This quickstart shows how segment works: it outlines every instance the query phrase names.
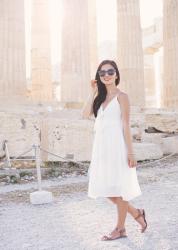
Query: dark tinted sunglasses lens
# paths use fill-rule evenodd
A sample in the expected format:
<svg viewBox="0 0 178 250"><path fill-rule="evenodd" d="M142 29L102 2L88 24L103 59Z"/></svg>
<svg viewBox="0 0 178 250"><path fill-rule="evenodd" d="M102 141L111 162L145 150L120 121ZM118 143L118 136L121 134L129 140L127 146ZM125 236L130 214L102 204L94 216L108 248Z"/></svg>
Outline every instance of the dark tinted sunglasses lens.
<svg viewBox="0 0 178 250"><path fill-rule="evenodd" d="M106 72L104 71L99 71L99 76L101 77L105 76Z"/></svg>
<svg viewBox="0 0 178 250"><path fill-rule="evenodd" d="M108 75L114 75L115 74L115 70L114 69L110 69L109 71L108 69Z"/></svg>

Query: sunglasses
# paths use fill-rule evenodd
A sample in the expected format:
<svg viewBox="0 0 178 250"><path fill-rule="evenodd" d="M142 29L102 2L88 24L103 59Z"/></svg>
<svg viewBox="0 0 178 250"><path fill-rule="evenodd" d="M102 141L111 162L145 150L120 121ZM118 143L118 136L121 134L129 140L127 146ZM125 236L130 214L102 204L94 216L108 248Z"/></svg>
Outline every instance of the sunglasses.
<svg viewBox="0 0 178 250"><path fill-rule="evenodd" d="M116 71L114 70L116 69L109 69L107 70L100 70L98 73L100 77L104 77L106 74L107 72L107 75L112 76L114 75Z"/></svg>

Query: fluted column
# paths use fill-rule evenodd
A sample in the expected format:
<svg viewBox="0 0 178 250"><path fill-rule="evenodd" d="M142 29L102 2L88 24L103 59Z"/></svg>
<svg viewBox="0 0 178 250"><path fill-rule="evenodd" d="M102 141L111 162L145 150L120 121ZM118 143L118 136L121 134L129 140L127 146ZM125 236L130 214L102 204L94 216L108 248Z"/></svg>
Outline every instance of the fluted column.
<svg viewBox="0 0 178 250"><path fill-rule="evenodd" d="M91 78L93 79L95 76L98 65L98 54L97 37L97 29L96 6L96 0L88 0L88 4L89 18L88 16L89 24L89 39L90 57L90 64Z"/></svg>
<svg viewBox="0 0 178 250"><path fill-rule="evenodd" d="M143 60L142 39L142 35L140 23L140 17L139 0L117 0L117 35L118 65L120 70L121 76L121 83L120 87L128 93L130 99L131 105L138 105L145 106L144 78L144 67Z"/></svg>
<svg viewBox="0 0 178 250"><path fill-rule="evenodd" d="M164 71L163 82L164 80L163 89L163 103L164 107L174 107L178 108L178 0L164 0L163 11L163 35L164 57Z"/></svg>
<svg viewBox="0 0 178 250"><path fill-rule="evenodd" d="M20 101L19 97L25 97L26 91L26 79L25 56L25 31L24 8L24 0L7 0L5 1L0 1L0 99L10 97L9 101L15 98Z"/></svg>
<svg viewBox="0 0 178 250"><path fill-rule="evenodd" d="M32 3L32 48L31 55L32 73L32 77L31 96L32 100L37 101L44 102L52 100L52 92L53 94L52 85L51 64L50 43L49 8L49 0L33 0Z"/></svg>
<svg viewBox="0 0 178 250"><path fill-rule="evenodd" d="M88 95L90 86L90 72L89 51L89 47L88 8L88 0L63 0L63 13L62 36L62 47L61 78L61 101L65 103L69 107L78 107L82 106L86 99Z"/></svg>
<svg viewBox="0 0 178 250"><path fill-rule="evenodd" d="M156 92L155 74L154 63L154 53L151 52L144 55L144 69L145 87L145 100L146 98L145 103L146 101L145 106L148 108L157 107Z"/></svg>

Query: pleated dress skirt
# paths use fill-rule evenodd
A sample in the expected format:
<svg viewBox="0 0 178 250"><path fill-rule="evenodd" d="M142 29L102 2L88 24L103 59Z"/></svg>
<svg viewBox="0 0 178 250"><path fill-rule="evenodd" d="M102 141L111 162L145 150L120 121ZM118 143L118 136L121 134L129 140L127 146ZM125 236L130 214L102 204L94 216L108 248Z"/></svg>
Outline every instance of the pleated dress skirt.
<svg viewBox="0 0 178 250"><path fill-rule="evenodd" d="M104 110L101 105L99 109L97 116L95 120L94 129L94 139L93 143L91 160L88 172L89 181L88 188L88 196L95 199L99 197L121 197L125 200L128 201L133 199L141 194L141 192L137 177L136 167L130 168L128 164L127 153L127 149L124 138L123 127L122 123L120 105L116 95L108 104Z"/></svg>

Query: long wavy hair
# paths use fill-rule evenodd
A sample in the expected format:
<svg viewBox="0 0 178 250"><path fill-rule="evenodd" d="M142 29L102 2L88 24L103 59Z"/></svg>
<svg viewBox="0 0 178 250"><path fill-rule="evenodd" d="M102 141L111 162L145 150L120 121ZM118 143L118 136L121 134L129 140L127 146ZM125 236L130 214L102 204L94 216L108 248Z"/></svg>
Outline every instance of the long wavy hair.
<svg viewBox="0 0 178 250"><path fill-rule="evenodd" d="M100 79L99 73L98 73L101 69L103 65L108 64L110 64L116 71L116 75L117 77L115 81L115 85L117 86L120 82L120 74L117 65L114 61L110 60L103 60L98 67L95 77L95 80L97 80L97 83L98 93L94 100L93 105L93 112L95 117L97 117L97 114L98 110L103 102L105 101L107 93L107 90L105 85Z"/></svg>

